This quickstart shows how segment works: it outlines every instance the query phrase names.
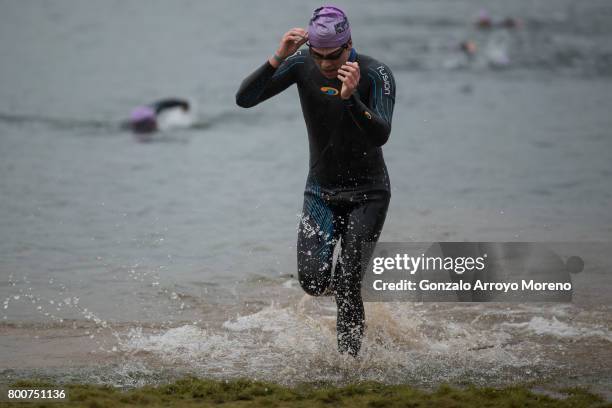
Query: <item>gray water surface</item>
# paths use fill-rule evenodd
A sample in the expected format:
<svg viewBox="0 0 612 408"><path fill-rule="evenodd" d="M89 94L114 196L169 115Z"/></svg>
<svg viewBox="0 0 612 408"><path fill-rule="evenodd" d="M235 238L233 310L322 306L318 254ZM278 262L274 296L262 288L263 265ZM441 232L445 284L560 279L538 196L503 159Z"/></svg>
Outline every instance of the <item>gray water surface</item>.
<svg viewBox="0 0 612 408"><path fill-rule="evenodd" d="M4 361L25 352L24 338L80 335L71 364L86 364L92 351L116 357L143 350L155 360L161 350L176 348L172 362L205 375L250 373L277 380L280 366L285 377L298 381L304 357L323 379L345 378L355 367L333 356L333 325L326 324L332 305L296 309L301 293L294 280L296 228L307 171L307 138L295 87L251 110L236 108L233 97L242 79L266 60L287 28L305 25L317 3L271 1L243 2L151 1L134 0L98 2L0 1L0 292ZM496 2L442 1L346 2L356 50L389 64L398 88L391 139L383 148L391 179L392 199L381 241L607 241L612 234L612 134L612 6L608 1ZM370 355L362 376L391 382L424 371L410 359L436 352L451 360L458 341L464 350L475 341L497 347L464 363L480 379L494 366L511 380L525 376L523 368L535 363L534 377L549 369L536 361L557 337L591 340L591 350L610 351L610 309L575 304L568 310L509 309L506 314L486 304L477 313L497 316L482 327L474 327L472 312L459 305L438 315L429 305L417 307L417 314L395 324L399 311L377 311L390 334L386 343L372 333L365 343ZM141 143L118 126L134 106L168 96L189 97L196 109L194 127L161 131L148 143ZM495 18L518 17L524 22L522 29L477 31L471 23L484 5ZM596 372L603 355L582 356L574 348L564 361L587 362L586 372ZM442 380L447 364L426 360L424 383ZM456 47L467 38L477 42L479 53L469 60ZM393 350L408 350L405 364L393 365ZM31 348L43 356L50 351L33 339ZM224 356L227 365L210 366L211 356ZM31 367L54 365L32 357ZM611 287L591 288L604 298ZM516 350L510 344L514 335L523 340ZM509 65L496 64L499 55L508 56ZM425 336L406 344L403 336ZM516 326L503 326L517 313ZM61 334L37 334L43 327Z"/></svg>

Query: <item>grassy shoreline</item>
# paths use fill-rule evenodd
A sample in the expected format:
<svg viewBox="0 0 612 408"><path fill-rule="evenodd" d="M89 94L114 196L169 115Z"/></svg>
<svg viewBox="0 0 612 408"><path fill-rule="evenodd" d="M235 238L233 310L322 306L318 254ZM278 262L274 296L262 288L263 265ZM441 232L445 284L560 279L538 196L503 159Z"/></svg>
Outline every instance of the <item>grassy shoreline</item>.
<svg viewBox="0 0 612 408"><path fill-rule="evenodd" d="M460 389L443 384L430 392L406 385L388 385L371 382L358 383L342 387L309 384L287 387L272 383L247 380L220 381L187 377L172 383L155 386L147 386L126 390L105 386L82 384L59 385L38 381L19 381L12 384L11 388L30 388L53 387L66 389L70 400L61 402L0 402L0 407L86 407L90 408L143 406L150 407L187 407L204 406L237 407L253 406L270 407L334 407L338 406L363 407L534 407L612 407L612 403L607 403L600 397L583 388L567 388L558 390L560 398L533 392L528 386L522 385L500 388L468 386Z"/></svg>

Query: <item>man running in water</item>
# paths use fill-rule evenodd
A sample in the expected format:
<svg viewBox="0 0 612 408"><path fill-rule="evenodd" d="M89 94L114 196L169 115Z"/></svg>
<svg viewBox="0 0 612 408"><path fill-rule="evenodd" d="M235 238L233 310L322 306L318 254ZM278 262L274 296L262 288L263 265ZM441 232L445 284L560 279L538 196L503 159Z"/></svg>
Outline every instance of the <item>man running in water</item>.
<svg viewBox="0 0 612 408"><path fill-rule="evenodd" d="M335 7L322 7L315 10L307 31L302 28L294 28L285 33L275 54L264 64L244 80L236 96L236 103L243 108L251 107L281 92L293 84L297 85L309 139L310 167L305 189L303 211L298 230L297 254L299 282L304 290L312 296L334 294L337 305L337 334L339 351L356 357L360 350L365 320L361 289L363 273L362 262L372 256L361 247L365 242L377 242L383 226L390 198L390 185L381 147L389 139L395 96L395 83L389 68L371 57L357 53L352 44L349 22L343 11ZM341 246L341 254L335 268L332 272L334 246L339 242ZM298 50L303 44L308 44L308 50Z"/></svg>

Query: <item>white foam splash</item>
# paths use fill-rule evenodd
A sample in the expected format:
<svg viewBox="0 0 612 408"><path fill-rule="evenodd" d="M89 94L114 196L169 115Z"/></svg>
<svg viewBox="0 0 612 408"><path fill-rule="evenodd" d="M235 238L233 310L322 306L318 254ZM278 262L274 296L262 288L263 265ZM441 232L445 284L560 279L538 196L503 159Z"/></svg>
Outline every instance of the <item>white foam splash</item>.
<svg viewBox="0 0 612 408"><path fill-rule="evenodd" d="M137 356L142 352L150 353L165 362L180 362L199 373L209 375L222 372L224 376L244 376L281 382L363 380L392 382L404 379L435 378L446 380L461 377L468 371L491 375L492 370L500 371L510 367L521 367L534 363L523 352L502 347L510 335L504 330L483 330L468 323L439 320L440 316L432 316L428 307L416 307L412 304L366 304L367 329L359 359L337 353L336 347L335 316L329 313L330 299L309 298L296 305L283 307L273 304L257 312L227 320L220 327L203 329L194 325L186 325L147 335L141 330L133 330L120 345L122 350ZM472 346L493 344L481 350L471 351Z"/></svg>
<svg viewBox="0 0 612 408"><path fill-rule="evenodd" d="M174 129L179 128L187 128L193 125L194 121L193 114L192 115L193 108L188 112L183 111L181 108L174 108L165 110L158 115L158 125L159 129L164 130Z"/></svg>
<svg viewBox="0 0 612 408"><path fill-rule="evenodd" d="M249 315L237 317L236 319L224 322L223 327L232 331L240 331L256 329L269 332L281 332L285 327L294 326L298 324L295 314L291 314L288 309L278 309L270 306L256 313Z"/></svg>
<svg viewBox="0 0 612 408"><path fill-rule="evenodd" d="M612 335L608 329L602 328L585 327L578 324L572 325L559 320L554 315L550 320L539 316L534 316L529 322L517 323L502 323L501 327L512 328L516 328L532 332L537 335L549 335L564 338L589 337L600 337L607 340L612 341Z"/></svg>
<svg viewBox="0 0 612 408"><path fill-rule="evenodd" d="M170 329L162 333L144 335L141 329L132 329L124 341L120 342L121 350L128 352L139 352L143 351L153 353L162 357L167 361L181 361L185 362L200 361L206 358L223 359L230 357L240 357L235 353L242 349L241 345L224 335L215 334L193 325L186 325Z"/></svg>

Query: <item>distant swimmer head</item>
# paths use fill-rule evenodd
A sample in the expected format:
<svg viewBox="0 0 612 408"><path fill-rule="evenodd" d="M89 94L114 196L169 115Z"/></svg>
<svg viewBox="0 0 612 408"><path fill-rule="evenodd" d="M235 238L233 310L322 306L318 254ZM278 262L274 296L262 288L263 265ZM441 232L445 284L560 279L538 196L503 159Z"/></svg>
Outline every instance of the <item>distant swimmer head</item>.
<svg viewBox="0 0 612 408"><path fill-rule="evenodd" d="M351 32L347 16L341 9L333 6L324 6L314 10L313 16L310 20L308 27L308 37L310 45L317 48L334 48L342 46L350 40L351 36Z"/></svg>
<svg viewBox="0 0 612 408"><path fill-rule="evenodd" d="M481 9L479 12L478 17L475 23L477 27L482 28L491 28L492 26L492 19L487 10Z"/></svg>
<svg viewBox="0 0 612 408"><path fill-rule="evenodd" d="M157 125L156 114L155 110L150 107L146 106L141 106L133 110L131 114L129 119L130 127L135 133L146 133L153 132L157 130Z"/></svg>
<svg viewBox="0 0 612 408"><path fill-rule="evenodd" d="M461 43L460 46L461 51L463 51L466 55L471 56L475 55L477 51L477 46L475 42L470 40L466 40Z"/></svg>

